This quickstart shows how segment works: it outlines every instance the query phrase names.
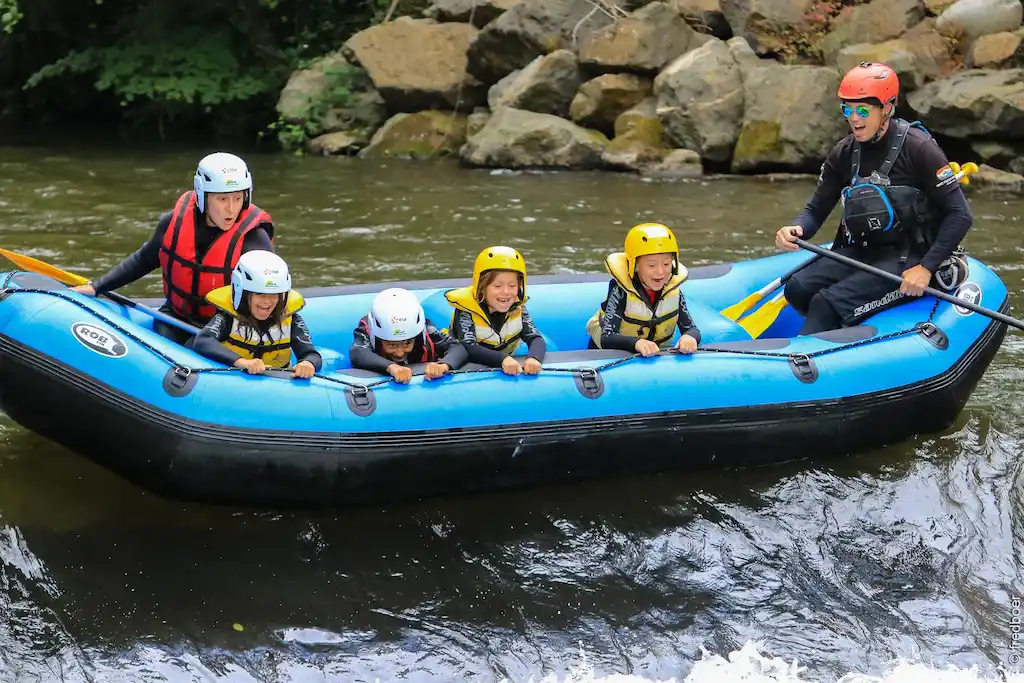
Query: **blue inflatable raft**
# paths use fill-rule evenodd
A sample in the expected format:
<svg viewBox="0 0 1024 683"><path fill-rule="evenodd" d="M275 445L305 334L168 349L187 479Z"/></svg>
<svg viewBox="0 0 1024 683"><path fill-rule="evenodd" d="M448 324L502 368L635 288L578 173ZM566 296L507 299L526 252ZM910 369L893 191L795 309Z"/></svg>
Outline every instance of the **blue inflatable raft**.
<svg viewBox="0 0 1024 683"><path fill-rule="evenodd" d="M308 302L303 315L326 362L322 373L308 381L291 380L280 371L257 377L220 366L151 332L151 318L105 300L80 296L47 277L19 272L0 274L0 406L13 420L150 490L171 498L219 503L277 507L342 506L567 480L671 470L752 465L816 455L847 454L946 429L953 423L1001 343L1006 327L981 315L928 296L873 316L860 326L794 339L801 318L789 307L757 341L719 312L811 256L803 251L732 264L693 268L683 290L703 335L702 350L691 356L666 354L646 359L618 351L587 351L586 322L607 293L607 274L530 277L528 306L550 349L541 375L512 377L476 365L429 383L419 374L408 386L348 366L346 357L355 324L366 312L375 293L391 285L415 290L432 321L445 327L452 313L443 291L469 283L464 280L394 283L302 290ZM969 279L957 293L987 308L1006 310L1008 291L994 272L972 258Z"/></svg>

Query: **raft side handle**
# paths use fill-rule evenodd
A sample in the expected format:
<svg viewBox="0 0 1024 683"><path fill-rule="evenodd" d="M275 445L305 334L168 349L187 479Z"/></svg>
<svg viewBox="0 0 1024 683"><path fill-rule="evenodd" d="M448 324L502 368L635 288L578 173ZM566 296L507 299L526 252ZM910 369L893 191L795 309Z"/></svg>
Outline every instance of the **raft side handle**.
<svg viewBox="0 0 1024 683"><path fill-rule="evenodd" d="M349 408L354 414L364 417L371 415L376 410L376 402L374 393L369 390L369 388L363 385L355 385L346 387L345 392L346 401Z"/></svg>
<svg viewBox="0 0 1024 683"><path fill-rule="evenodd" d="M176 366L169 369L165 375L162 384L164 390L172 397L183 397L190 393L198 380L198 373L193 373L190 368L182 366Z"/></svg>
<svg viewBox="0 0 1024 683"><path fill-rule="evenodd" d="M932 322L927 321L916 324L914 329L920 333L925 339L936 348L943 351L948 349L949 345L949 340L946 334Z"/></svg>
<svg viewBox="0 0 1024 683"><path fill-rule="evenodd" d="M818 377L818 370L813 360L808 354L802 353L790 354L788 359L790 367L797 379L804 383L810 384L815 382Z"/></svg>
<svg viewBox="0 0 1024 683"><path fill-rule="evenodd" d="M603 379L599 372L593 368L582 368L574 373L574 378L575 384L578 390L584 397L589 398L596 399L603 395L604 387Z"/></svg>

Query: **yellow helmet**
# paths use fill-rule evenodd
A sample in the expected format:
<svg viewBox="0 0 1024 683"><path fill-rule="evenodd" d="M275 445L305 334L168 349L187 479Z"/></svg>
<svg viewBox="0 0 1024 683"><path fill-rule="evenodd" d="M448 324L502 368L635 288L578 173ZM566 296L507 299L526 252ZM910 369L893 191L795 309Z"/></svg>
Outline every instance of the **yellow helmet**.
<svg viewBox="0 0 1024 683"><path fill-rule="evenodd" d="M678 274L678 246L675 236L667 226L659 223L641 223L630 229L625 238L624 249L627 260L627 273L630 278L634 277L636 268L636 261L639 256L652 254L669 253L673 255L672 274Z"/></svg>
<svg viewBox="0 0 1024 683"><path fill-rule="evenodd" d="M486 271L495 270L506 270L515 272L520 274L522 278L522 289L520 293L520 300L525 299L525 290L527 273L524 259L516 249L505 246L494 246L481 250L474 263L473 279L471 289L475 296L477 295L481 278Z"/></svg>

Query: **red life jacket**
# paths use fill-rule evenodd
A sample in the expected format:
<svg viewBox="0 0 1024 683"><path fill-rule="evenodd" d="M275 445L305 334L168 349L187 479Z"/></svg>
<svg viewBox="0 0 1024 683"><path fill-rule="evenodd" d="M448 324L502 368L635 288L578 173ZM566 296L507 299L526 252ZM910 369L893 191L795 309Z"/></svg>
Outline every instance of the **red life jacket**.
<svg viewBox="0 0 1024 683"><path fill-rule="evenodd" d="M194 191L187 191L177 201L161 245L159 256L163 277L164 294L173 313L180 318L201 325L209 321L217 310L203 299L210 291L230 284L232 271L241 255L245 234L265 223L272 243L273 239L272 219L269 214L252 204L243 209L233 227L217 236L201 260L197 261Z"/></svg>

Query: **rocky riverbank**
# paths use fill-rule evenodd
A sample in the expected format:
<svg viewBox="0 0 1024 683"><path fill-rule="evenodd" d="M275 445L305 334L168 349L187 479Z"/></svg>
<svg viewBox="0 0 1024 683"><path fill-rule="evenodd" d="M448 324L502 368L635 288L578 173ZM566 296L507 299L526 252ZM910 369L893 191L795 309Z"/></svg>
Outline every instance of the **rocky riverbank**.
<svg viewBox="0 0 1024 683"><path fill-rule="evenodd" d="M436 0L422 18L402 17L355 34L336 52L293 74L277 103L283 122L304 129L311 153L413 158L456 154L466 167L606 169L656 176L694 177L709 173L815 173L826 153L847 130L834 96L842 73L862 60L886 62L898 72L902 86L898 115L922 121L930 130L956 142L984 167L978 179L1024 187L1024 75L1024 4L1017 0L622 0Z"/></svg>

